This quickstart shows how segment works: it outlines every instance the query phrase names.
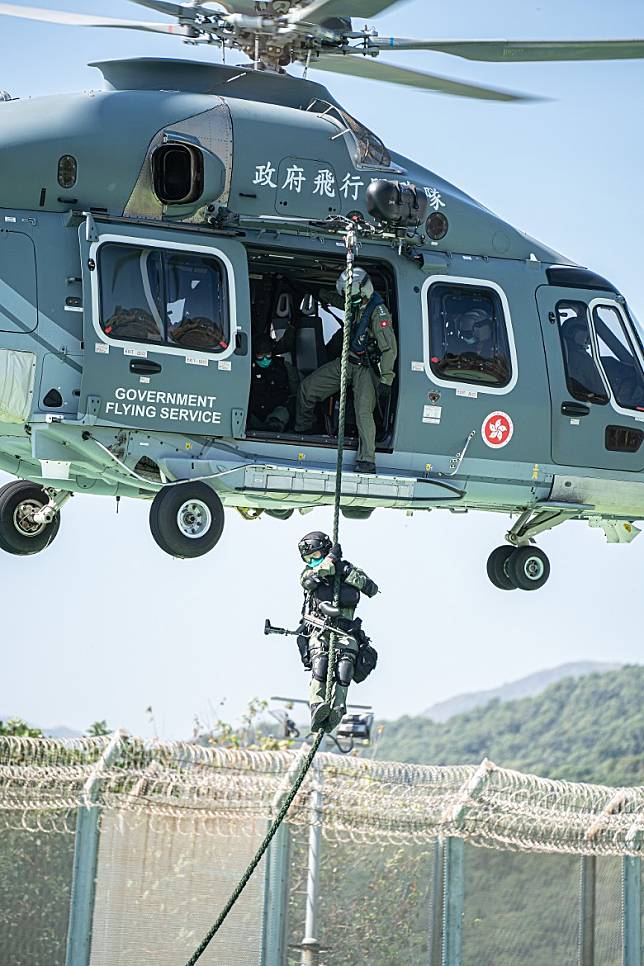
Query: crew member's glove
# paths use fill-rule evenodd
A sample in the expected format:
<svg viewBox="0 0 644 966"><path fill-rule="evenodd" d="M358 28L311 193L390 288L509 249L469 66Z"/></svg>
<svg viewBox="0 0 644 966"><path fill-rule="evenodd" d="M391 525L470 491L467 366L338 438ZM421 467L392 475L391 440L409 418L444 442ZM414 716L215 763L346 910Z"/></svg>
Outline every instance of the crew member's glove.
<svg viewBox="0 0 644 966"><path fill-rule="evenodd" d="M377 388L377 393L379 402L383 405L387 404L391 396L392 390L392 386L383 382L380 382Z"/></svg>
<svg viewBox="0 0 644 966"><path fill-rule="evenodd" d="M322 579L320 575L314 574L310 574L303 578L302 583L303 588L307 591L310 592L314 591L322 583Z"/></svg>
<svg viewBox="0 0 644 966"><path fill-rule="evenodd" d="M340 544L336 543L332 548L328 555L328 559L329 559L335 564L339 563L342 559L342 549Z"/></svg>

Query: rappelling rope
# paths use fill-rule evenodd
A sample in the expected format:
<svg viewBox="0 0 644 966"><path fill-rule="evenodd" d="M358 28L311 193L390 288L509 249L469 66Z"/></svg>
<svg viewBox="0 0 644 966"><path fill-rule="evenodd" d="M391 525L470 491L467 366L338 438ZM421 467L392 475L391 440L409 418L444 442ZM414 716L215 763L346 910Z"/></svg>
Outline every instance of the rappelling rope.
<svg viewBox="0 0 644 966"><path fill-rule="evenodd" d="M347 251L347 265L345 289L345 318L342 349L337 454L333 530L333 545L339 542L340 508L342 489L342 474L345 437L349 360L353 309L352 294L355 253L358 241L356 227L352 224L347 230L345 242ZM193 966L197 963L222 925L248 883L279 829L302 785L324 738L325 730L319 730L311 747L301 764L291 787L259 848L219 916L187 964ZM325 698L325 703L330 706L333 689L337 635L331 632L329 644L328 667ZM339 567L335 575L334 592L334 606L339 608L341 591L341 573Z"/></svg>

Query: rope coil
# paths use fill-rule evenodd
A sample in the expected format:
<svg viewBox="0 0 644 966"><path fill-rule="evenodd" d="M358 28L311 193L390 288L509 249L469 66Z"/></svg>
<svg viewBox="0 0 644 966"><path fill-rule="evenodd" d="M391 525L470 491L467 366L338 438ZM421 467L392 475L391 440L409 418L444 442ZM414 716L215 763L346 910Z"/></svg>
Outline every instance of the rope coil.
<svg viewBox="0 0 644 966"><path fill-rule="evenodd" d="M350 225L347 229L345 242L347 253L347 263L345 287L345 318L342 349L337 453L333 529L333 545L339 543L340 508L342 489L342 474L345 438L349 356L351 338L353 273L355 260L355 252L358 242L356 225ZM259 848L219 916L187 964L193 966L197 963L221 927L245 888L282 824L303 783L323 740L325 733L321 728L297 771L293 784ZM330 706L334 682L337 635L332 632L330 636L325 701ZM338 568L334 583L334 606L339 607L341 591L341 574Z"/></svg>

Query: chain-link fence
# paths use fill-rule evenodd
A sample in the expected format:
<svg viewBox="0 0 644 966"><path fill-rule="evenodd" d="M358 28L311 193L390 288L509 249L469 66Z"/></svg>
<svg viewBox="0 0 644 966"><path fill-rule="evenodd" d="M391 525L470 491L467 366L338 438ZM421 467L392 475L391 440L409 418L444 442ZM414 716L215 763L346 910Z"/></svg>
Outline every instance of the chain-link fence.
<svg viewBox="0 0 644 966"><path fill-rule="evenodd" d="M642 876L640 855L644 833L644 791L550 781L492 766L431 768L320 754L279 835L202 961L213 966L417 966L642 966ZM45 739L0 738L0 964L10 966L129 966L133 963L180 966L187 961L238 881L289 785L296 754L224 751L189 743L148 743L119 734L112 737L62 742Z"/></svg>

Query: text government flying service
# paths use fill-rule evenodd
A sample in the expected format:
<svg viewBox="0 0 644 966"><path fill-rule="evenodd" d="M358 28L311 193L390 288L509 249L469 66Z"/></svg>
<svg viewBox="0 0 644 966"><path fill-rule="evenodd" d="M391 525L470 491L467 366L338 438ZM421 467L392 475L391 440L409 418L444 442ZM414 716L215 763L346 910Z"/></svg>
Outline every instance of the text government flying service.
<svg viewBox="0 0 644 966"><path fill-rule="evenodd" d="M105 415L125 416L176 421L182 421L220 425L222 413L212 410L217 397L213 395L204 395L153 390L117 388L114 394L116 402L106 402Z"/></svg>

